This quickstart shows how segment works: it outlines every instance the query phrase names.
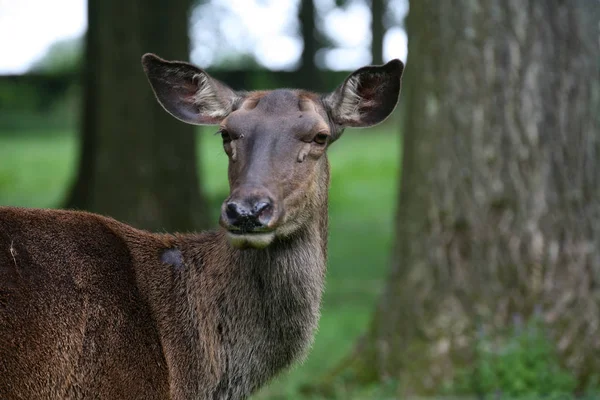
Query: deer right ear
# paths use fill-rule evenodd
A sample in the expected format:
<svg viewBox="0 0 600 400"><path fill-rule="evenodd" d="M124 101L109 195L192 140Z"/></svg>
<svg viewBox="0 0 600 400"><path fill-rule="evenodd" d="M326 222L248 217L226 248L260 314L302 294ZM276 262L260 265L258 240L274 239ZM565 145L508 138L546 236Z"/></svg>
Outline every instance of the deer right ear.
<svg viewBox="0 0 600 400"><path fill-rule="evenodd" d="M153 54L147 53L142 58L142 63L145 72L158 101L166 111L183 122L199 125L210 125L219 124L232 110L234 105L241 97L226 85L211 77L203 70L185 62L174 62L164 60Z"/></svg>
<svg viewBox="0 0 600 400"><path fill-rule="evenodd" d="M396 107L401 89L401 81L404 65L400 60L396 59L381 66L367 66L359 69L352 73L337 90L324 98L324 102L329 109L335 123L343 127L368 127L379 123L386 119Z"/></svg>

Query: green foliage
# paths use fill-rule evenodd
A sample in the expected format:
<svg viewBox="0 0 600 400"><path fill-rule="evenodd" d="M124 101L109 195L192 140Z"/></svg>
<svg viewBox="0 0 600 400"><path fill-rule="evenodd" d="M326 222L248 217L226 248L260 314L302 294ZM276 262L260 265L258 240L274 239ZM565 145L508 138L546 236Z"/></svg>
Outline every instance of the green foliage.
<svg viewBox="0 0 600 400"><path fill-rule="evenodd" d="M76 72L80 70L83 64L83 37L71 38L58 41L51 45L51 46L42 58L33 64L29 71L50 74L59 74Z"/></svg>
<svg viewBox="0 0 600 400"><path fill-rule="evenodd" d="M398 382L390 380L391 381L375 385L358 386L350 383L341 383L333 384L327 394L307 394L301 397L295 397L299 400L375 400L392 400L398 398L399 386Z"/></svg>
<svg viewBox="0 0 600 400"><path fill-rule="evenodd" d="M482 333L477 341L474 364L459 371L455 380L446 387L445 391L450 394L477 394L486 398L537 399L542 397L548 399L570 399L578 385L575 376L560 364L555 345L545 332L543 321L538 317L532 317L523 327L518 323L510 333L502 340Z"/></svg>
<svg viewBox="0 0 600 400"><path fill-rule="evenodd" d="M41 93L30 85L25 84L21 85L6 85L0 88L0 135L18 134L28 136L32 131L43 132L47 131L70 130L77 126L78 120L78 112L81 105L79 95L59 96L54 96L48 92ZM75 86L65 89L71 92L76 92L79 88Z"/></svg>

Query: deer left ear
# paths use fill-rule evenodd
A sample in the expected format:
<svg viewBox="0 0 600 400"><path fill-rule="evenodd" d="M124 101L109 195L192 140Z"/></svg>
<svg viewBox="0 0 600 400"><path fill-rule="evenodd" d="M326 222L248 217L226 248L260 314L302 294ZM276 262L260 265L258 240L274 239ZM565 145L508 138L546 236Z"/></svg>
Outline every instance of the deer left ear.
<svg viewBox="0 0 600 400"><path fill-rule="evenodd" d="M207 125L218 124L231 113L235 103L241 100L243 96L235 92L226 85L213 78L203 70L185 62L171 61L164 60L153 54L149 53L142 56L142 64L150 84L159 102L167 112L183 122L199 125Z"/></svg>
<svg viewBox="0 0 600 400"><path fill-rule="evenodd" d="M335 123L344 127L368 127L379 123L386 119L393 111L398 101L401 87L401 80L404 64L397 58L381 66L366 66L355 71L335 91L324 98L324 102L329 109Z"/></svg>

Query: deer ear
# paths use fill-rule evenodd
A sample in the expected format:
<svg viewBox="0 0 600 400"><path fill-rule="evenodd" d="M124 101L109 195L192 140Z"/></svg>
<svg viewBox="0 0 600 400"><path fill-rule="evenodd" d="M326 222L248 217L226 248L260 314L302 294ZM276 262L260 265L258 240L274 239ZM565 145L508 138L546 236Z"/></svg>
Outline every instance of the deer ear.
<svg viewBox="0 0 600 400"><path fill-rule="evenodd" d="M211 77L203 70L185 62L174 62L164 60L153 54L147 53L142 58L142 63L145 72L158 101L166 111L180 120L190 124L203 125L218 124L231 112L236 101L242 97L224 84Z"/></svg>
<svg viewBox="0 0 600 400"><path fill-rule="evenodd" d="M366 66L355 71L332 93L325 97L324 102L329 109L335 123L344 127L365 127L377 124L386 119L394 109L398 101L401 85L401 78L404 66L400 60L395 59L382 66Z"/></svg>

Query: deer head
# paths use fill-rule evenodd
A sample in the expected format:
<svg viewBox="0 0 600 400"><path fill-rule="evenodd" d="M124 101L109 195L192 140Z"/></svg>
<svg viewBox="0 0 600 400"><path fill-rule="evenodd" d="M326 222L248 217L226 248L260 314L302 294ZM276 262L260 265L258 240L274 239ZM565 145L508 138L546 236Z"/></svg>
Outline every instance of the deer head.
<svg viewBox="0 0 600 400"><path fill-rule="evenodd" d="M225 152L229 158L228 172L230 193L222 205L220 225L227 230L230 243L236 247L264 248L277 239L283 239L291 236L319 214L319 207L326 213L328 178L327 148L340 137L345 127L368 127L384 121L394 109L398 101L404 64L398 60L393 60L382 66L367 66L354 71L333 93L321 95L301 90L282 89L270 91L243 92L235 91L212 77L203 70L187 63L166 61L152 54L145 54L142 59L144 69L157 99L167 112L184 122L199 125L218 125Z"/></svg>

